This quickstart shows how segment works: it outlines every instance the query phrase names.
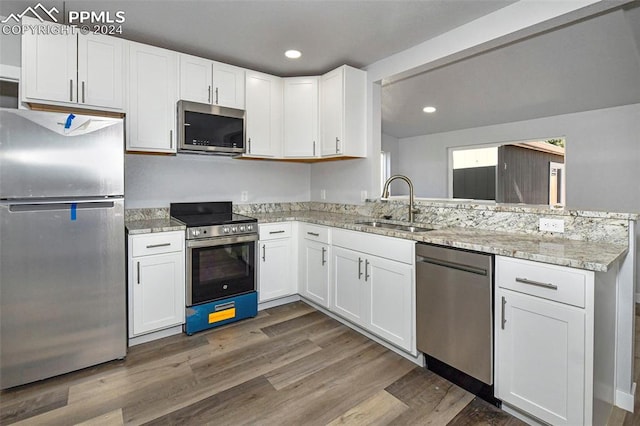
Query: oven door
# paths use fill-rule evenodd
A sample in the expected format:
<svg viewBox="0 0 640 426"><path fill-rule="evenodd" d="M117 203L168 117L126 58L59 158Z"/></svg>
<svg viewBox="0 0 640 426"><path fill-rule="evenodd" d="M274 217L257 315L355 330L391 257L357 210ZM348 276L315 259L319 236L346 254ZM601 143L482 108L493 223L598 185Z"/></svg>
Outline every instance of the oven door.
<svg viewBox="0 0 640 426"><path fill-rule="evenodd" d="M191 240L187 240L187 276L186 301L187 307L223 298L255 291L256 283L256 247L257 235L241 235L228 237Z"/></svg>

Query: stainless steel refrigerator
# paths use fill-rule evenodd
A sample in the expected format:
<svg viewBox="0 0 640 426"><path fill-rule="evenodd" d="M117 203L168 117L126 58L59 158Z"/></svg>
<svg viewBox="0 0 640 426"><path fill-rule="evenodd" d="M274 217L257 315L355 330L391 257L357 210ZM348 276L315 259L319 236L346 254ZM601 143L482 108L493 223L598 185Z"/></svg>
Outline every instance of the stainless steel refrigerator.
<svg viewBox="0 0 640 426"><path fill-rule="evenodd" d="M0 388L4 389L76 370L126 356L126 318L123 119L0 108Z"/></svg>

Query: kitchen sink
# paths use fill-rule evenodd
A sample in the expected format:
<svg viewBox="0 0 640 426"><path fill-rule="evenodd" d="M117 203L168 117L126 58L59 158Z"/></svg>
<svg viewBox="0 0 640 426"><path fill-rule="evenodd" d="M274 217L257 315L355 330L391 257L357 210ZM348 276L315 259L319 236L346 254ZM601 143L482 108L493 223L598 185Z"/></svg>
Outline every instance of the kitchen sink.
<svg viewBox="0 0 640 426"><path fill-rule="evenodd" d="M434 230L434 228L422 227L410 225L398 224L385 222L375 221L359 221L355 224L361 225L382 228L402 231L407 232L414 232L416 233L421 232L425 232Z"/></svg>

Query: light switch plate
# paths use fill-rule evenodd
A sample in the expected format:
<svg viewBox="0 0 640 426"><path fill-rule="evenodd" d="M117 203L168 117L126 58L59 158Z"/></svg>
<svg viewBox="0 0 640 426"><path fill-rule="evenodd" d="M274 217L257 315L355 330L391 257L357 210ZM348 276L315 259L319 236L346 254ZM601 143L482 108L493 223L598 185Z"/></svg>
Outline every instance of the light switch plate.
<svg viewBox="0 0 640 426"><path fill-rule="evenodd" d="M326 200L326 191L325 189L321 189L320 192L320 196L321 200Z"/></svg>
<svg viewBox="0 0 640 426"><path fill-rule="evenodd" d="M245 202L248 201L248 191L242 191L241 194L241 201Z"/></svg>
<svg viewBox="0 0 640 426"><path fill-rule="evenodd" d="M564 219L559 219L539 218L539 230L544 231L560 233L564 232Z"/></svg>

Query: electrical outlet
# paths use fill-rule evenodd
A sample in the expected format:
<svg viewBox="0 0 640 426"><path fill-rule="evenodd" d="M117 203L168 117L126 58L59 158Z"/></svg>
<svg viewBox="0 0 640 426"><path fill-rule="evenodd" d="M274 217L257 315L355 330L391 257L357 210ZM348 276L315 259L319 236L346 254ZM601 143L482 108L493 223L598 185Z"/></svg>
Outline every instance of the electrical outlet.
<svg viewBox="0 0 640 426"><path fill-rule="evenodd" d="M560 233L564 232L564 219L559 219L539 218L539 230L544 231Z"/></svg>
<svg viewBox="0 0 640 426"><path fill-rule="evenodd" d="M361 193L361 201L363 201L363 202L367 200L368 194L367 190L362 190Z"/></svg>
<svg viewBox="0 0 640 426"><path fill-rule="evenodd" d="M241 201L246 202L248 201L248 191L242 191L241 194Z"/></svg>
<svg viewBox="0 0 640 426"><path fill-rule="evenodd" d="M321 189L320 192L320 196L321 200L326 200L326 191L325 189Z"/></svg>

